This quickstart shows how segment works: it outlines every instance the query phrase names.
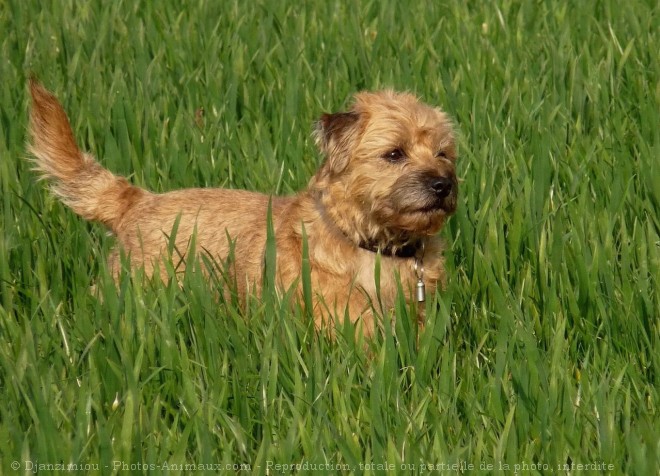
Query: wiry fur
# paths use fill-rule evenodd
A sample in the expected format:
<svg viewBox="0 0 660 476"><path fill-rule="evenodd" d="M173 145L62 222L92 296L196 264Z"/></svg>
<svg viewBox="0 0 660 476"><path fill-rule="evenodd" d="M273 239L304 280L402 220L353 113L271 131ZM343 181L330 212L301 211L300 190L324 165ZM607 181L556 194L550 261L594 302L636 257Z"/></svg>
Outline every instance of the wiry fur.
<svg viewBox="0 0 660 476"><path fill-rule="evenodd" d="M31 79L30 152L34 157L37 170L52 183L53 190L64 203L84 218L102 222L112 230L134 265L143 266L148 274L161 271L167 251L168 237L177 218L176 249L185 251L195 231L198 250L203 250L215 260L224 260L233 248L233 274L241 297L260 288L266 237L267 206L271 200L277 247L277 281L279 289L300 288L303 225L307 236L314 298L313 314L318 325L349 315L352 321L361 320L367 335L374 330L373 309L387 313L394 306L398 278L411 297L417 280L415 259L423 266L426 291L433 293L444 277L441 240L436 236L448 216L455 211L457 188L455 170L456 151L451 123L444 113L419 102L413 95L390 92L358 93L349 112L322 115L313 136L326 159L305 190L290 197L271 197L246 191L221 189L191 189L155 194L134 186L103 168L92 156L79 151L65 113L57 99L36 81ZM376 249L382 250L380 284L375 282ZM397 257L397 252L414 244L415 256ZM119 272L118 251L110 257L110 267ZM450 184L446 193L436 192L440 178ZM388 151L402 151L400 159L388 160Z"/></svg>

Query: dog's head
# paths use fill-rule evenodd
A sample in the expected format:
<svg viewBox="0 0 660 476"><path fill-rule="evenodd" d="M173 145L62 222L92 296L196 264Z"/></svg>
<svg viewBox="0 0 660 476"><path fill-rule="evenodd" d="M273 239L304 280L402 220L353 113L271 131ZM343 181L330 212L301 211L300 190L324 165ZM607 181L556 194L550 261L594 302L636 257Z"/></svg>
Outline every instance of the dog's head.
<svg viewBox="0 0 660 476"><path fill-rule="evenodd" d="M355 102L348 112L323 115L316 125L315 139L326 159L310 185L320 193L323 205L337 225L351 238L384 246L403 243L438 232L446 220L456 209L458 188L455 169L456 149L454 134L451 122L445 113L422 103L410 94L385 91L374 93L360 93L355 96Z"/></svg>

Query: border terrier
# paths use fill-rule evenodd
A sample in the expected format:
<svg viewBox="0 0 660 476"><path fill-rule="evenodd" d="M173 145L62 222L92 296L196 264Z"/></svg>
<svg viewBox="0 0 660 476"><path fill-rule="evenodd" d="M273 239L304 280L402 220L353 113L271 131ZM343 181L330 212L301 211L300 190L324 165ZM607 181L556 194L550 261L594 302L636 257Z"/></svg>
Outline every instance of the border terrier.
<svg viewBox="0 0 660 476"><path fill-rule="evenodd" d="M321 115L312 134L324 160L306 188L293 196L275 197L247 191L209 188L181 190L158 194L142 189L102 167L93 156L78 149L68 118L58 100L34 78L29 83L32 100L29 128L29 147L37 172L52 183L52 189L62 202L85 219L101 222L113 232L133 266L142 266L147 274L163 273L169 235L177 221L176 249L186 250L195 232L197 246L214 259L225 260L233 252L232 277L243 304L247 294L261 292L269 206L276 240L276 287L283 293L293 288L296 296L302 297L303 232L306 236L313 294L313 315L316 326L329 328L348 317L361 326L365 335L371 335L376 327L375 314L393 311L399 286L409 300L423 302L426 293L433 293L445 280L441 240L437 234L457 206L456 147L451 119L439 109L421 103L414 95L389 90L357 93L348 111ZM109 258L109 267L116 277L121 267L120 252L116 247Z"/></svg>

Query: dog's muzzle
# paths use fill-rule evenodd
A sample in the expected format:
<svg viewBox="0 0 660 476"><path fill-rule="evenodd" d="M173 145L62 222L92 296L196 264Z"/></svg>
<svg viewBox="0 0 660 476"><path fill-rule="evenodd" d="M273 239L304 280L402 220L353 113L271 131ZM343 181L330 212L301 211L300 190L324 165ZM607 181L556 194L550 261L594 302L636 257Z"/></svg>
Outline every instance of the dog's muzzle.
<svg viewBox="0 0 660 476"><path fill-rule="evenodd" d="M432 205L428 208L442 210L450 214L454 212L456 208L457 196L457 190L458 188L456 178L452 176L429 176L426 183L432 197Z"/></svg>
<svg viewBox="0 0 660 476"><path fill-rule="evenodd" d="M390 195L390 201L392 208L400 213L428 213L443 212L450 215L456 210L458 186L454 173L442 174L425 172L405 175L395 182Z"/></svg>

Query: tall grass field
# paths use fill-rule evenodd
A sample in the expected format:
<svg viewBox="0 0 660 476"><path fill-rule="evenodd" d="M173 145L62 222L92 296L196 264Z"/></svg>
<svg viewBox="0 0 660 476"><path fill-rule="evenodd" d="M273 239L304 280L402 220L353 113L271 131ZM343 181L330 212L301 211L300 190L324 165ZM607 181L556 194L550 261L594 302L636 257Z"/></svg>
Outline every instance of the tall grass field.
<svg viewBox="0 0 660 476"><path fill-rule="evenodd" d="M0 474L514 474L529 475L572 474L658 475L660 465L660 6L655 0L427 2L377 1L278 2L212 1L1 1L0 11ZM384 316L386 330L367 342L345 324L334 339L316 331L300 308L280 304L274 291L253 298L245 309L218 293L221 282L188 272L181 286L125 272L116 285L105 263L114 241L100 225L84 222L53 197L26 160L27 79L33 73L62 100L79 143L114 172L156 192L195 186L242 188L270 194L289 194L303 188L321 161L310 134L321 113L345 110L356 91L389 88L410 91L454 117L459 137L460 208L441 233L447 245L448 286L427 300L427 326L419 332L412 324L412 309L401 299L393 316Z"/></svg>

